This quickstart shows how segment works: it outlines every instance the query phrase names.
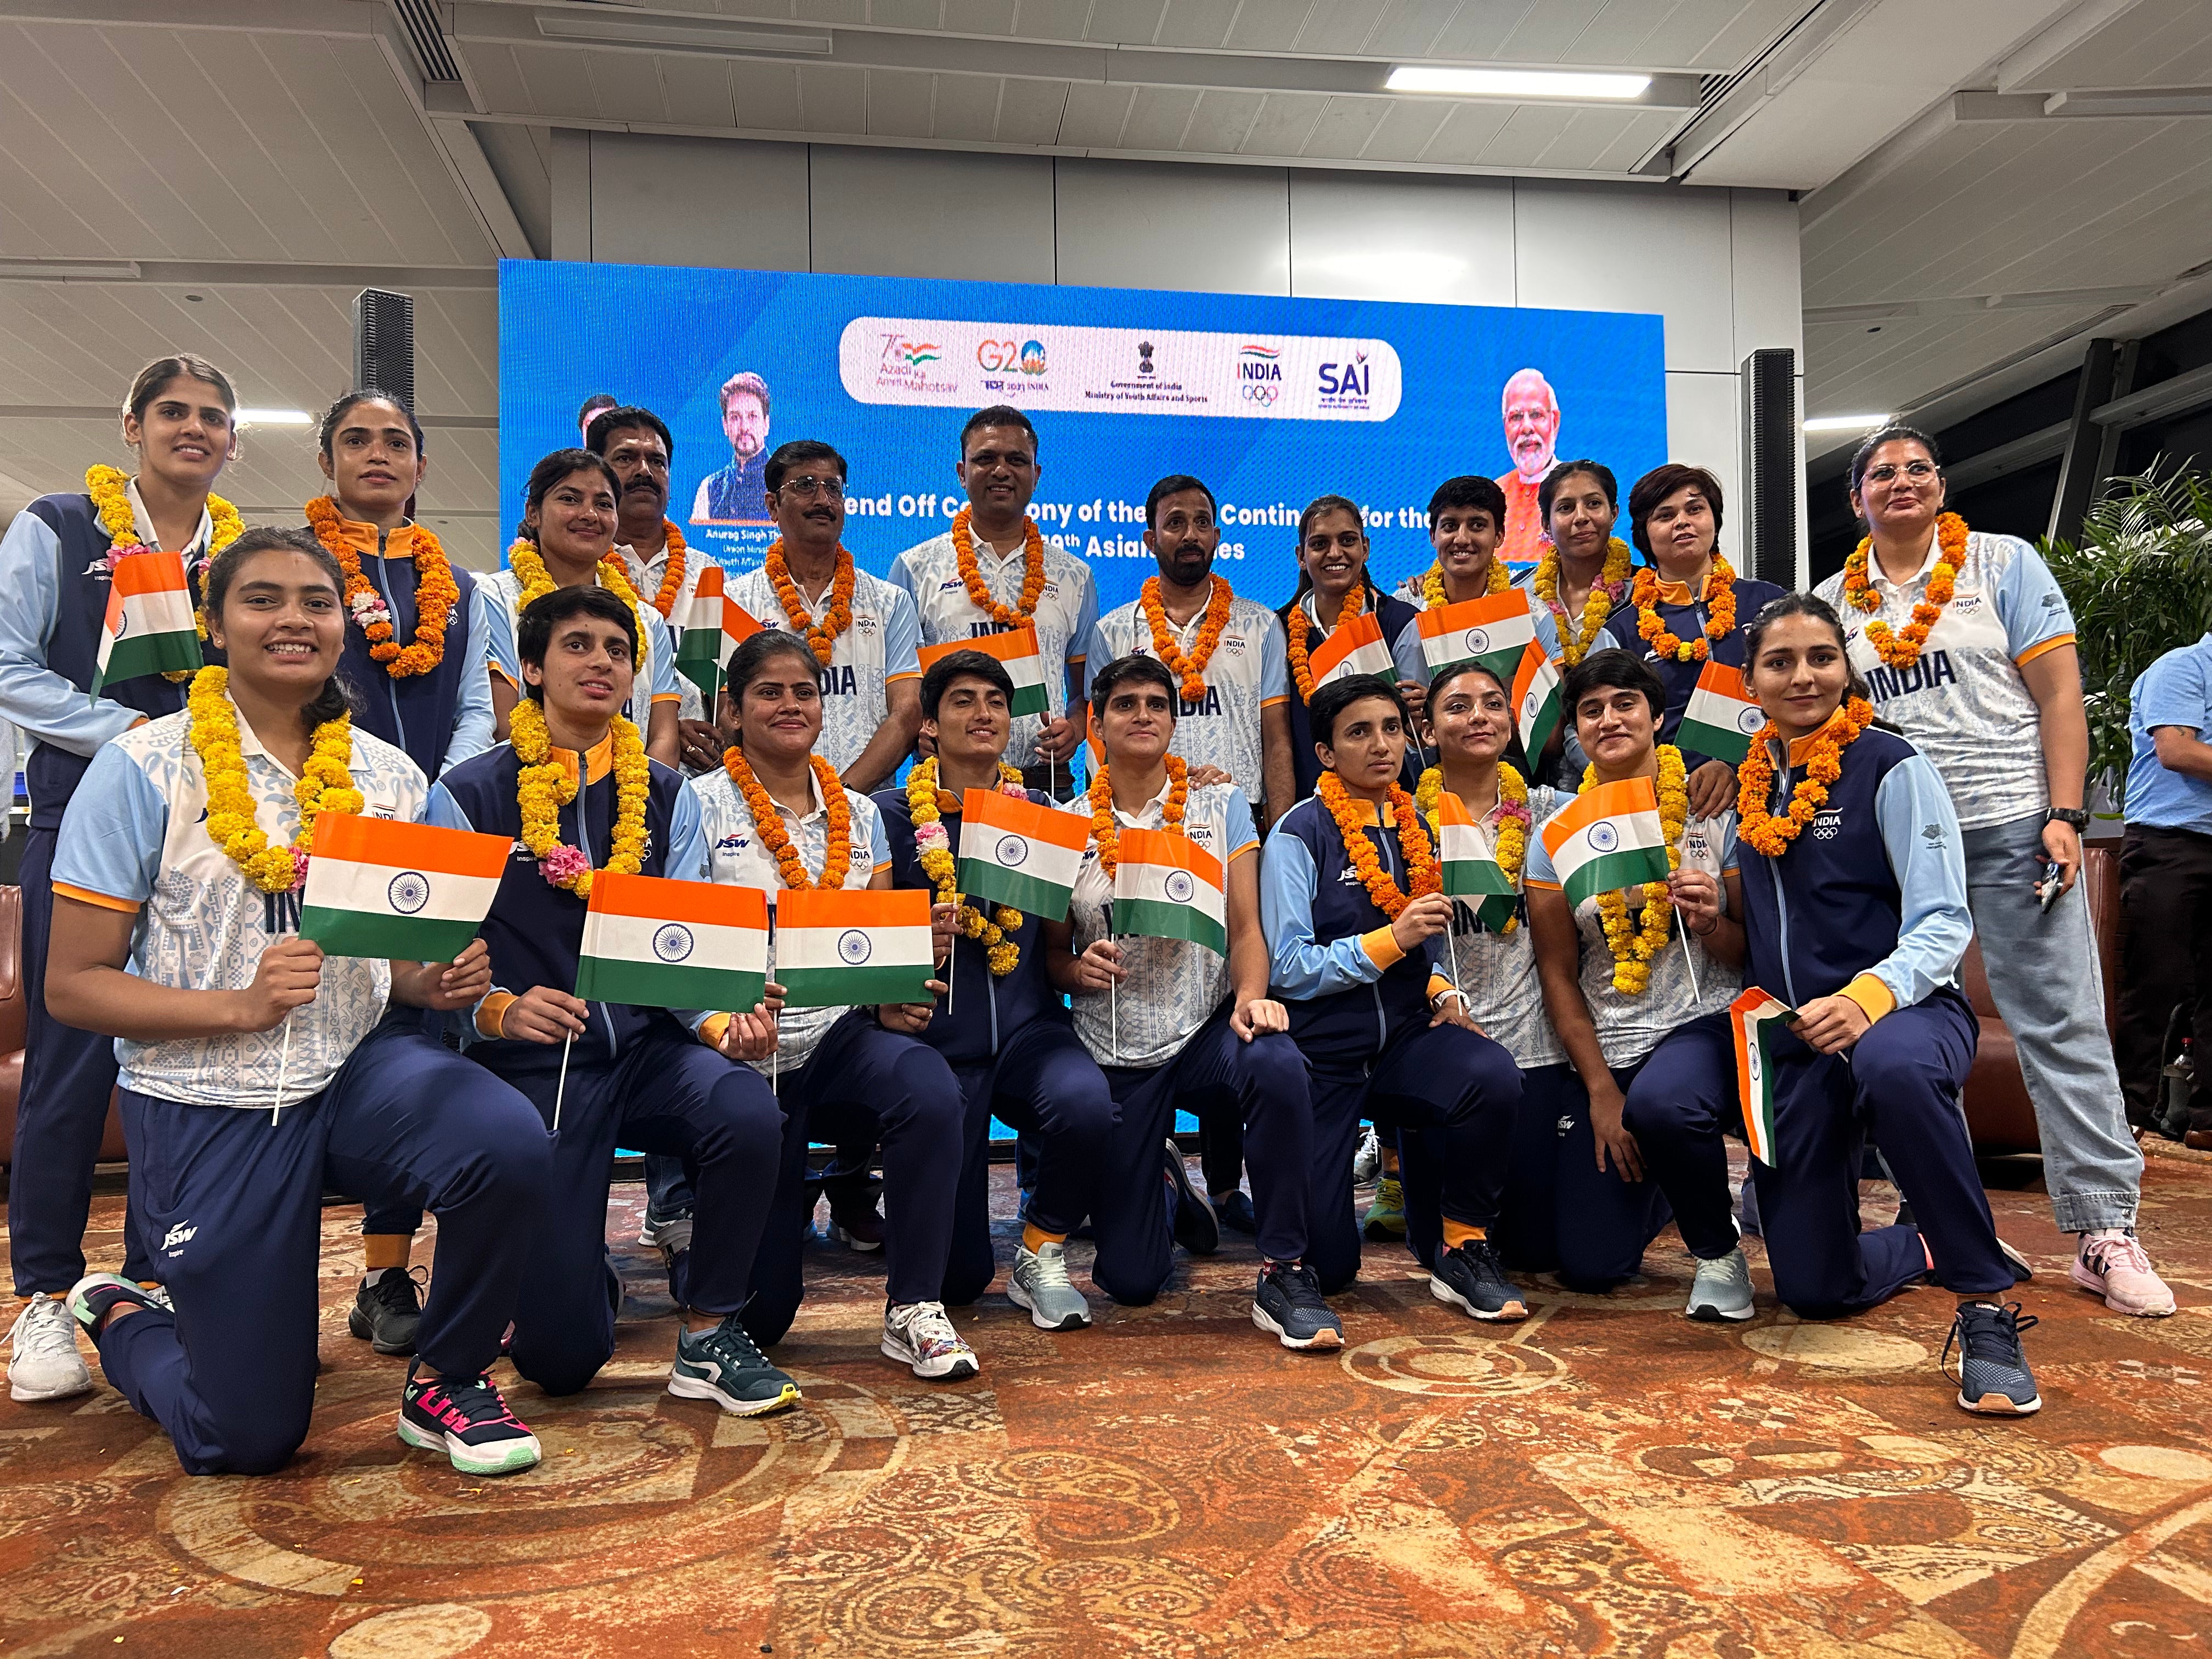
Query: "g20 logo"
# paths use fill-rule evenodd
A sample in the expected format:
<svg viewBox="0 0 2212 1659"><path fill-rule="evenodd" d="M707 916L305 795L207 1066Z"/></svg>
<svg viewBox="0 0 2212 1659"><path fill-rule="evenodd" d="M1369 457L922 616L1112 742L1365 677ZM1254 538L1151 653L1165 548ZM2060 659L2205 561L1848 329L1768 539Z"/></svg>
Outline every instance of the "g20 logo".
<svg viewBox="0 0 2212 1659"><path fill-rule="evenodd" d="M990 373L1019 372L1034 376L1044 373L1048 356L1042 342L1033 339L1018 343L1011 339L986 339L978 343L975 354L978 367Z"/></svg>

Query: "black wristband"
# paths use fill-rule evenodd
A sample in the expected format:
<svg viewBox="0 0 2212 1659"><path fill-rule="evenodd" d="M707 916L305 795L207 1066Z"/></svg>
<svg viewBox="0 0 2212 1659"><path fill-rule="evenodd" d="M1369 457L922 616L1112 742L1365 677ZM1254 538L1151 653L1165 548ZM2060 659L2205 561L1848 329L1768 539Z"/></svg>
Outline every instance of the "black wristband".
<svg viewBox="0 0 2212 1659"><path fill-rule="evenodd" d="M2045 822L2046 825L2054 822L2066 823L2078 833L2087 829L2090 820L2090 814L2085 810L2052 807L2046 811Z"/></svg>

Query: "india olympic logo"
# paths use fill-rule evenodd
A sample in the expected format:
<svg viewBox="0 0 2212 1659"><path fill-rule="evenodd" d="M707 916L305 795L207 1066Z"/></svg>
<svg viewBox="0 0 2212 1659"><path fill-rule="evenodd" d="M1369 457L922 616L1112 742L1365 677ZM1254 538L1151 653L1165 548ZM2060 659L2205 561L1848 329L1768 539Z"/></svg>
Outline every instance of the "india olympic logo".
<svg viewBox="0 0 2212 1659"><path fill-rule="evenodd" d="M867 962L872 952L872 943L867 933L858 929L848 929L839 936L836 948L839 959L848 966L859 966Z"/></svg>
<svg viewBox="0 0 2212 1659"><path fill-rule="evenodd" d="M1763 710L1756 707L1746 706L1740 714L1737 723L1741 731L1748 735L1755 735L1764 726L1765 720Z"/></svg>
<svg viewBox="0 0 2212 1659"><path fill-rule="evenodd" d="M684 961L692 953L695 940L691 931L683 925L671 922L655 930L651 941L654 954L662 962L673 963Z"/></svg>
<svg viewBox="0 0 2212 1659"><path fill-rule="evenodd" d="M1464 635L1465 650L1472 656L1480 656L1486 653L1489 649L1488 635L1486 629L1478 628L1467 630Z"/></svg>
<svg viewBox="0 0 2212 1659"><path fill-rule="evenodd" d="M1168 875L1164 884L1164 890L1168 898L1180 904L1186 904L1191 902L1194 893L1194 884L1191 876L1184 871L1176 870Z"/></svg>
<svg viewBox="0 0 2212 1659"><path fill-rule="evenodd" d="M1587 839L1593 850L1600 854L1609 854L1619 847L1619 836L1615 827L1609 822L1601 820L1591 826L1587 834Z"/></svg>
<svg viewBox="0 0 2212 1659"><path fill-rule="evenodd" d="M994 855L998 862L1007 867L1018 866L1025 861L1030 848L1026 841L1019 836L1011 835L1001 836L994 848Z"/></svg>
<svg viewBox="0 0 2212 1659"><path fill-rule="evenodd" d="M393 877L387 889L388 899L394 910L404 915L413 915L423 908L430 895L430 884L422 874L408 870Z"/></svg>

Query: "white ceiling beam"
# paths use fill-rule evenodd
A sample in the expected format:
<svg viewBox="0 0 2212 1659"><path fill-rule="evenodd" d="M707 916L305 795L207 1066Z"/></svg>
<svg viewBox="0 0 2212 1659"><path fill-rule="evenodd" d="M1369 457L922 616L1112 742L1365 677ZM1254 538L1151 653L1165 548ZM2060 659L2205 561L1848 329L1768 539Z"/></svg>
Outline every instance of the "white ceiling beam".
<svg viewBox="0 0 2212 1659"><path fill-rule="evenodd" d="M2081 0L2073 9L2057 19L2031 40L2015 47L1998 65L1995 86L2000 93L2012 93L2037 81L2057 61L2118 20L2137 3L2139 0Z"/></svg>
<svg viewBox="0 0 2212 1659"><path fill-rule="evenodd" d="M193 0L190 5L177 5L167 0L0 0L0 19L19 21L109 27L145 27L172 30L211 30L362 38L374 33L380 5L371 7L358 0Z"/></svg>
<svg viewBox="0 0 2212 1659"><path fill-rule="evenodd" d="M1781 93L1870 9L1876 0L1826 0L1740 74L1735 85L1662 148L1669 175L1677 178L1686 176L1698 161Z"/></svg>
<svg viewBox="0 0 2212 1659"><path fill-rule="evenodd" d="M379 287L410 291L430 289L489 289L496 287L496 270L489 265L459 267L401 267L356 264L137 260L114 262L113 267L68 259L12 258L0 261L0 281L85 283L130 283L198 289L230 287L344 288Z"/></svg>
<svg viewBox="0 0 2212 1659"><path fill-rule="evenodd" d="M477 219L491 247L501 257L526 258L536 254L512 204L465 119L433 114L425 101L429 85L422 75L420 58L402 21L386 0L379 6L375 37L395 80L407 97L454 184ZM474 100L473 91L465 83L458 88Z"/></svg>
<svg viewBox="0 0 2212 1659"><path fill-rule="evenodd" d="M2166 284L2145 284L1954 296L1806 308L1802 315L1808 325L1875 322L1912 317L1970 315L1993 311L2075 308L2105 304L2135 305L2157 296Z"/></svg>

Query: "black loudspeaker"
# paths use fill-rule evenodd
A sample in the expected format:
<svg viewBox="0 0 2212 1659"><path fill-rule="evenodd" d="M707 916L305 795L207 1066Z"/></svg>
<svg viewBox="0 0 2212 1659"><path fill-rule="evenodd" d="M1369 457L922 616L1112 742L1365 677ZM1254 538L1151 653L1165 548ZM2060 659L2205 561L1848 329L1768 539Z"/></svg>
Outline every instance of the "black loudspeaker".
<svg viewBox="0 0 2212 1659"><path fill-rule="evenodd" d="M357 295L355 305L353 385L394 395L411 412L415 408L413 304L409 295L367 288Z"/></svg>
<svg viewBox="0 0 2212 1659"><path fill-rule="evenodd" d="M1788 590L1797 586L1798 428L1795 350L1784 348L1756 349L1743 362L1741 371L1742 425L1741 456L1746 498L1741 544L1748 552L1749 574Z"/></svg>

